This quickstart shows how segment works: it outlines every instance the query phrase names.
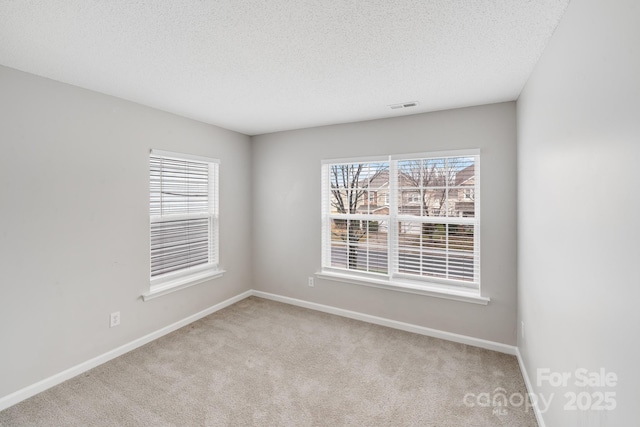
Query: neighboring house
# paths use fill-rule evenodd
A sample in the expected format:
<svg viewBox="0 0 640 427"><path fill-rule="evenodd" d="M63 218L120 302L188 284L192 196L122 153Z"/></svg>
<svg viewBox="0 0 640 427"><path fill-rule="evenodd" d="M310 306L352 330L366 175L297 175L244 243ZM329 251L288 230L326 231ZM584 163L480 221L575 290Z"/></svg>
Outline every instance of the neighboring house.
<svg viewBox="0 0 640 427"><path fill-rule="evenodd" d="M447 169L434 167L428 170L406 163L397 175L399 180L398 213L409 217L473 217L475 210L475 166L472 164L459 170L452 168ZM391 200L389 188L389 170L381 170L371 177L359 181L357 189L350 190L342 188L339 195L347 209L349 196L358 198L354 214L367 215L389 215ZM377 219L372 221L354 220L359 230L386 232L389 226L388 222ZM400 221L401 233L419 234L424 232L424 223L411 221ZM336 220L333 225L341 228L345 227L346 222ZM337 206L332 206L332 213L338 213Z"/></svg>
<svg viewBox="0 0 640 427"><path fill-rule="evenodd" d="M399 171L398 177L399 183L398 211L400 215L417 216L415 217L473 216L475 211L475 196L474 192L475 178L475 168L472 164L458 171L451 169L446 170L433 168L429 170L413 169L408 164L405 171ZM372 177L360 181L356 190L341 189L340 194L343 202L347 205L348 195L357 195L358 201L355 213L369 215L388 215L390 210L389 170L381 170ZM368 230L385 232L388 228L387 221L365 221L359 220L357 224L358 229L365 229L368 223ZM400 224L403 233L418 234L422 232L423 225L410 221L404 221ZM332 213L338 213L338 209L332 205Z"/></svg>
<svg viewBox="0 0 640 427"><path fill-rule="evenodd" d="M398 176L400 192L398 209L400 214L423 216L473 216L475 209L475 196L474 192L475 178L475 168L472 164L457 172L449 172L450 177L440 176L433 176L426 187L437 187L424 190L419 189L420 182L412 178L410 174L400 172ZM385 170L380 172L369 182L364 181L359 184L361 188L367 189L361 194L356 213L363 214L388 214L390 201L389 188L389 172ZM449 191L446 187L446 181L449 181Z"/></svg>
<svg viewBox="0 0 640 427"><path fill-rule="evenodd" d="M378 214L387 215L389 212L390 196L389 198L389 170L383 170L378 173L370 180L365 180L360 184L368 189L366 195L358 206L357 213L363 213Z"/></svg>
<svg viewBox="0 0 640 427"><path fill-rule="evenodd" d="M456 174L455 186L458 187L457 192L457 199L455 202L455 211L459 213L460 216L469 217L474 216L475 208L475 164L471 164L471 165L460 171Z"/></svg>

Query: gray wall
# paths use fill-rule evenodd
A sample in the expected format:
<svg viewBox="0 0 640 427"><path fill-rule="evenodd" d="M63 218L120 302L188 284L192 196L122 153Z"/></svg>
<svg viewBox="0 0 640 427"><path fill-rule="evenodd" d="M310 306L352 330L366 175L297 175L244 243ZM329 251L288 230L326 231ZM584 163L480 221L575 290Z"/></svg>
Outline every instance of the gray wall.
<svg viewBox="0 0 640 427"><path fill-rule="evenodd" d="M536 392L548 397L555 393L552 408L543 415L547 426L629 426L638 424L638 397L640 393L639 345L640 315L637 305L640 298L639 264L640 260L640 100L640 4L635 0L602 1L598 0L573 0L518 101L518 283L519 318L525 325L525 332L517 341ZM617 408L613 411L569 411L562 409L568 401L564 393L598 392L611 391L616 392ZM578 367L594 371L604 368L617 374L619 381L616 388L584 388L575 385L575 371ZM541 368L572 374L567 387L536 386L536 371Z"/></svg>
<svg viewBox="0 0 640 427"><path fill-rule="evenodd" d="M249 137L99 94L6 68L0 66L0 145L0 283L0 397L55 374L250 289L250 142ZM149 266L148 231L148 154L150 147L220 158L221 236L221 266L228 271L223 278L211 281L146 302L140 301L140 295L148 289ZM109 329L109 313L120 310L122 322L119 327Z"/></svg>
<svg viewBox="0 0 640 427"><path fill-rule="evenodd" d="M515 102L388 119L268 134L253 138L253 232L254 288L259 290L470 336L512 345L516 344L516 131ZM482 240L482 293L491 298L490 304L485 306L319 279L314 288L307 287L307 277L319 271L321 262L320 217L320 167L321 159L459 149L481 148Z"/></svg>

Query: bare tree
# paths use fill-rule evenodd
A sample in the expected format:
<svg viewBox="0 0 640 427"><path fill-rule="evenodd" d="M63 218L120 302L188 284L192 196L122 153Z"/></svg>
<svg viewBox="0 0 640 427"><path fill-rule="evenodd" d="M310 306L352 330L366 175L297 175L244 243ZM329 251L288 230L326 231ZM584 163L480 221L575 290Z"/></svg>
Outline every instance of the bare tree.
<svg viewBox="0 0 640 427"><path fill-rule="evenodd" d="M399 179L407 182L408 186L415 188L415 191L420 191L422 215L427 217L432 216L445 216L449 207L447 201L447 197L450 190L448 187L455 183L456 173L456 169L453 165L448 163L444 164L439 162L427 162L423 160L410 160L402 163ZM422 235L425 237L429 236L433 240L435 231L439 228L437 224L424 222L422 225Z"/></svg>

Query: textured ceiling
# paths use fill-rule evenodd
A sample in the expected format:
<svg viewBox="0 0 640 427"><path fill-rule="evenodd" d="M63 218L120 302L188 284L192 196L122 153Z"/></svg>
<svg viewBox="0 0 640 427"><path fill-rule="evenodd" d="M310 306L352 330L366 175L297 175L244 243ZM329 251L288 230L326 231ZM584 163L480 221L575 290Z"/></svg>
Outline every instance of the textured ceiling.
<svg viewBox="0 0 640 427"><path fill-rule="evenodd" d="M387 117L512 100L516 99L570 0L172 0L0 0L0 64L252 135L282 130ZM388 105L418 100L418 107L391 110Z"/></svg>

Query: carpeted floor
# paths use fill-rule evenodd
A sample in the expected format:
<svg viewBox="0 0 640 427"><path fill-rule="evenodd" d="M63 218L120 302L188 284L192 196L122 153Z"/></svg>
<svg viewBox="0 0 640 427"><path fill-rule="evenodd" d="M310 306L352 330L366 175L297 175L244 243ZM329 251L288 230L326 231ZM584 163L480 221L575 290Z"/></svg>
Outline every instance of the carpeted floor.
<svg viewBox="0 0 640 427"><path fill-rule="evenodd" d="M532 409L520 404L519 397L524 396L526 389L515 357L495 352L361 322L254 297L250 297L5 410L0 413L0 426L372 426L476 427L483 426L537 426ZM513 404L492 407L490 400L503 392Z"/></svg>

